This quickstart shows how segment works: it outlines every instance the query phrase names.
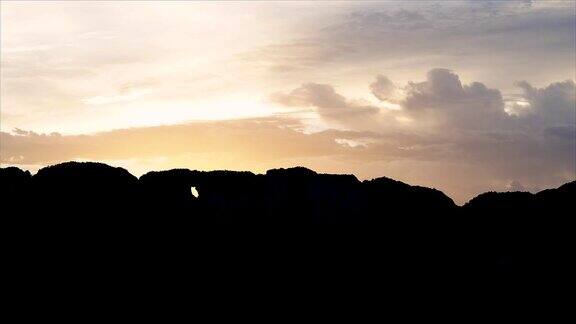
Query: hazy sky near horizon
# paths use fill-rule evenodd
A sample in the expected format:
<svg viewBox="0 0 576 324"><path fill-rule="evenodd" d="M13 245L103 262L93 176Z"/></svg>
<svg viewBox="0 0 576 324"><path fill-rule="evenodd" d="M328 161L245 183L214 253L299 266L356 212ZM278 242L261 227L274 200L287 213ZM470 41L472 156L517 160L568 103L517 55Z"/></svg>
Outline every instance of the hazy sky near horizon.
<svg viewBox="0 0 576 324"><path fill-rule="evenodd" d="M1 1L0 140L1 163L32 169L66 160L98 160L125 167L137 175L148 170L175 167L264 171L268 168L303 165L322 172L353 173L362 178L385 176L416 184L440 188L460 203L485 190L538 190L576 179L576 39L576 5L574 1L321 1L241 2Z"/></svg>

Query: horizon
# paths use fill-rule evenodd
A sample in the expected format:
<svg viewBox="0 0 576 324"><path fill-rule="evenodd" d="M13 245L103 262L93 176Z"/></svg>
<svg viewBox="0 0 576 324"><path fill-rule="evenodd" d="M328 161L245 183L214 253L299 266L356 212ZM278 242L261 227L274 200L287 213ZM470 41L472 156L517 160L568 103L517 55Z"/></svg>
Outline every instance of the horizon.
<svg viewBox="0 0 576 324"><path fill-rule="evenodd" d="M240 170L262 173L269 169L302 166L320 173L353 174L360 180L386 177L414 185L439 189L461 206L479 193L490 191L539 191L576 180L576 1L459 1L187 2L1 1L0 39L0 164L35 172L42 167L68 161L92 161L122 167L138 177L146 172L179 168L194 170Z"/></svg>
<svg viewBox="0 0 576 324"><path fill-rule="evenodd" d="M55 164L47 165L35 171L20 168L17 166L10 166L6 168L16 168L22 172L30 172L30 176L33 177L42 169L46 171L58 166L61 171L63 166L72 167L74 163L82 164L85 169L85 172L89 172L90 168L96 165L100 165L117 169L117 167L125 171L139 181L146 177L157 174L161 174L167 171L196 171L209 173L212 172L247 172L257 176L268 176L271 171L279 171L298 170L302 172L302 169L310 171L317 175L346 176L353 176L359 183L370 182L373 180L384 179L391 180L396 183L397 182L407 185L412 188L420 187L421 188L437 190L439 191L453 202L456 207L463 207L469 203L474 199L489 193L497 193L497 191L488 191L480 193L467 201L459 202L437 188L431 187L431 188L420 186L417 184L406 183L385 176L368 179L359 179L356 175L347 173L339 174L322 173L305 167L299 166L284 168L279 168L269 169L262 172L257 172L242 170L198 170L182 168L161 170L149 170L139 174L135 174L121 167L95 161L66 161ZM536 194L550 190L559 189L568 185L575 184L576 179L562 184L555 188L548 188L534 192L530 192L523 190L508 190L507 193L525 193ZM191 186L190 190L195 199L199 197L199 192L195 186Z"/></svg>

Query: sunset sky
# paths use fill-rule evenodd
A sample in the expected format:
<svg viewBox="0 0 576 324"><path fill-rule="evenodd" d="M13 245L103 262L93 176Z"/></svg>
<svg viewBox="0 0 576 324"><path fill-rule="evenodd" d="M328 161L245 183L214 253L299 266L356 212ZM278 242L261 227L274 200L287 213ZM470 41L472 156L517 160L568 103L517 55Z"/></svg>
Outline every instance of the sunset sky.
<svg viewBox="0 0 576 324"><path fill-rule="evenodd" d="M203 170L226 169L260 172L276 167L305 166L320 172L355 174L360 180L386 176L412 184L439 188L460 204L486 190L520 190L535 191L556 186L576 178L576 1L465 1L350 2L344 1L219 2L101 1L1 1L0 152L2 166L11 165L34 171L43 166L69 160L98 161L125 168L139 176L147 171L180 167Z"/></svg>

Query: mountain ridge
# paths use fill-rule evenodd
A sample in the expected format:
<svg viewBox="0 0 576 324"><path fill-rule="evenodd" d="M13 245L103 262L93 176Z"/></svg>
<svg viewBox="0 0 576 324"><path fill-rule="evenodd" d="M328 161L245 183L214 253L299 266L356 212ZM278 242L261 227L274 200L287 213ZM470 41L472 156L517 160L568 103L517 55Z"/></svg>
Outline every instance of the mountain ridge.
<svg viewBox="0 0 576 324"><path fill-rule="evenodd" d="M47 166L42 168L35 174L31 174L30 171L24 170L14 166L0 168L0 176L7 181L11 181L14 177L19 178L24 181L25 178L34 179L45 177L47 173L50 176L58 176L58 173L63 172L61 176L73 177L74 173L84 168L89 168L102 171L107 170L114 170L120 175L133 178L139 182L147 181L151 177L159 175L175 176L176 172L182 174L215 175L254 176L284 177L327 176L348 177L353 181L360 183L371 184L375 183L407 189L407 188L433 191L445 196L453 202L453 199L438 189L417 185L410 184L384 176L360 181L354 174L340 174L318 173L316 171L300 166L285 168L276 168L268 170L262 174L257 174L250 171L238 171L222 170L202 171L183 168L177 168L159 171L153 170L147 172L139 177L134 176L127 170L121 167L115 167L104 163L96 162L82 162L70 161ZM490 191L478 194L459 207L469 207L479 201L491 196L497 195L513 197L529 197L543 195L550 191L557 190L570 190L574 191L576 187L576 180L572 180L556 188L545 189L536 193L532 193L525 191Z"/></svg>
<svg viewBox="0 0 576 324"><path fill-rule="evenodd" d="M413 273L432 264L448 265L484 271L533 269L564 264L566 260L571 218L565 212L572 208L576 190L576 182L572 181L555 189L544 190L536 194L517 192L480 194L465 205L460 207L439 190L411 185L385 177L361 181L353 175L320 174L305 168L273 169L263 174L241 171L202 171L183 169L149 172L137 178L124 169L93 162L68 162L44 168L34 175L14 167L0 168L0 193L3 215L16 242L26 241L31 251L42 244L63 240L65 246L77 242L85 244L105 244L112 252L117 244L148 244L175 245L182 254L193 245L193 251L207 255L209 260L224 255L241 263L249 250L257 265L276 254L279 259L286 257L301 264L303 259L326 269L346 261L348 266L364 265L355 269L381 269L382 258L389 264L404 264L399 272ZM212 231L207 225L214 225L236 225Z"/></svg>

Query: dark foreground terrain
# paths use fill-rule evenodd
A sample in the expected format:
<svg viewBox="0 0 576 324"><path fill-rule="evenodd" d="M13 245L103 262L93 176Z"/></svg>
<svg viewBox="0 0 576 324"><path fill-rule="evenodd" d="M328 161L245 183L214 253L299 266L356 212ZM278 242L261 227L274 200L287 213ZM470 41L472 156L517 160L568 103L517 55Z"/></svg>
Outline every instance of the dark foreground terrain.
<svg viewBox="0 0 576 324"><path fill-rule="evenodd" d="M399 274L429 272L438 265L450 265L451 271L467 268L513 272L522 270L547 268L562 269L568 262L567 248L570 244L573 201L576 191L576 181L534 194L524 192L484 193L460 207L439 190L409 185L385 177L362 182L352 175L319 174L306 168L274 169L262 175L245 172L218 171L204 172L181 169L149 173L137 178L124 169L97 163L68 162L44 168L34 175L13 167L0 169L0 184L3 218L8 220L8 232L20 238L14 245L31 244L41 251L44 244L51 246L57 241L65 249L74 249L79 242L94 247L116 245L113 255L133 255L142 249L165 255L183 252L181 260L211 260L215 272L256 262L290 269L305 264L313 272L315 264L325 271L355 268L354 274L394 270ZM204 225L229 224L235 225L216 228ZM81 254L92 250L83 245Z"/></svg>

